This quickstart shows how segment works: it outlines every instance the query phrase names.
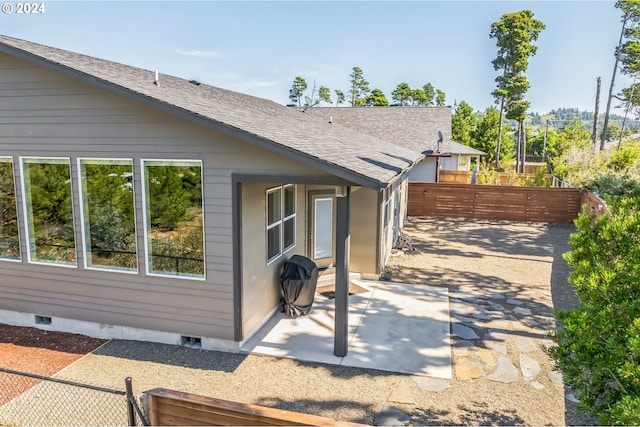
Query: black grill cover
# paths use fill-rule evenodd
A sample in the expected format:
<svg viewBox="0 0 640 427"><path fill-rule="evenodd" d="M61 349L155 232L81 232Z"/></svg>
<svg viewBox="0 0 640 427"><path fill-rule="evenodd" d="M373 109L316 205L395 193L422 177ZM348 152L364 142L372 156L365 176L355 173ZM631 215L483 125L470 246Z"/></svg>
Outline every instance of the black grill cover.
<svg viewBox="0 0 640 427"><path fill-rule="evenodd" d="M285 263L280 277L282 298L282 311L292 318L309 312L313 303L317 284L318 274L318 269L315 263L308 258L298 255L294 255Z"/></svg>

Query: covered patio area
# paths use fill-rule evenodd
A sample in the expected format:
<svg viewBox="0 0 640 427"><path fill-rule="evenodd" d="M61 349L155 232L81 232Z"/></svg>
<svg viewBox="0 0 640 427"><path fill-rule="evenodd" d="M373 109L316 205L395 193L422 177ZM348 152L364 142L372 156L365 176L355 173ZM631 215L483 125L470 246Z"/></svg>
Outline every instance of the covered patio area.
<svg viewBox="0 0 640 427"><path fill-rule="evenodd" d="M242 352L289 358L303 361L316 362L449 379L452 379L448 288L391 282L355 280L351 279L351 285L356 285L350 293L348 304L348 353L342 357L334 356L335 301L330 294L317 292L312 310L308 315L292 318L278 312L252 337L241 348Z"/></svg>

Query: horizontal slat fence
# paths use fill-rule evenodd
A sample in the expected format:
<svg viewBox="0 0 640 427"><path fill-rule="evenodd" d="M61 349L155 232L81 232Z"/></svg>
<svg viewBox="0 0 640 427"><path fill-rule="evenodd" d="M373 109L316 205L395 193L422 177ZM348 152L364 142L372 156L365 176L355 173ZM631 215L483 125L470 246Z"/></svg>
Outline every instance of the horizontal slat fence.
<svg viewBox="0 0 640 427"><path fill-rule="evenodd" d="M608 208L605 202L601 198L590 192L586 191L582 193L582 205L587 205L589 211L599 217L600 216L608 212Z"/></svg>
<svg viewBox="0 0 640 427"><path fill-rule="evenodd" d="M142 400L146 406L147 417L151 426L296 426L327 426L364 427L364 425L354 423L337 421L330 418L255 405L236 402L162 388L158 388L144 392Z"/></svg>
<svg viewBox="0 0 640 427"><path fill-rule="evenodd" d="M471 184L473 171L439 170L438 181L441 183ZM527 173L514 175L506 172L495 172L495 184L506 186L516 185L518 182L522 182L526 180L535 180L536 176L536 173ZM545 178L548 183L551 183L553 176L546 173Z"/></svg>
<svg viewBox="0 0 640 427"><path fill-rule="evenodd" d="M520 187L434 183L409 183L408 216L429 216L456 217L534 222L570 223L575 219L580 211L583 202L580 190L573 188Z"/></svg>

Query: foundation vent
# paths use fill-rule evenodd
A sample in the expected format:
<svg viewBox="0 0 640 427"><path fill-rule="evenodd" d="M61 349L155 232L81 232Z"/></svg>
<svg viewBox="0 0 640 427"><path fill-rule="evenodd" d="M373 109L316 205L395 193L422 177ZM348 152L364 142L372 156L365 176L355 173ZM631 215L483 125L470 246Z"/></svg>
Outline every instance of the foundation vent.
<svg viewBox="0 0 640 427"><path fill-rule="evenodd" d="M201 338L199 337L181 336L181 345L187 347L197 349L201 349L202 347Z"/></svg>
<svg viewBox="0 0 640 427"><path fill-rule="evenodd" d="M49 325L53 322L52 321L51 317L35 315L35 323L38 325Z"/></svg>

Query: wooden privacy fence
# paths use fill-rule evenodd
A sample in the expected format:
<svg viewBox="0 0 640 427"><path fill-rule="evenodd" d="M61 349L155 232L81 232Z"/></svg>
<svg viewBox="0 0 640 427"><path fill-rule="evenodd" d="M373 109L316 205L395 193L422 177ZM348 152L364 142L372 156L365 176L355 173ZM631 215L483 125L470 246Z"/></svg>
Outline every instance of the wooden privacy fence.
<svg viewBox="0 0 640 427"><path fill-rule="evenodd" d="M573 188L560 188L497 186L436 183L410 183L408 197L408 216L433 216L539 222L571 223L580 212L583 203L581 190Z"/></svg>
<svg viewBox="0 0 640 427"><path fill-rule="evenodd" d="M354 423L337 421L330 418L306 414L273 408L230 401L162 388L157 388L144 393L141 399L146 408L147 417L151 426L314 426L341 426L364 427L364 425Z"/></svg>
<svg viewBox="0 0 640 427"><path fill-rule="evenodd" d="M438 182L443 183L471 184L472 176L473 172L469 171L439 170ZM505 172L496 172L494 178L496 184L506 186L514 185L518 182L522 182L526 180L536 180L536 173L512 174ZM551 184L553 176L550 174L545 174L545 180ZM478 182L482 181L481 177L477 175Z"/></svg>

